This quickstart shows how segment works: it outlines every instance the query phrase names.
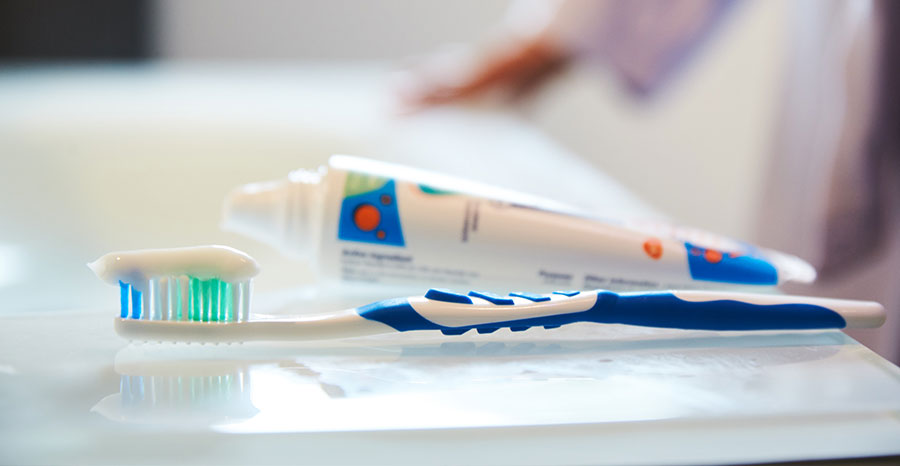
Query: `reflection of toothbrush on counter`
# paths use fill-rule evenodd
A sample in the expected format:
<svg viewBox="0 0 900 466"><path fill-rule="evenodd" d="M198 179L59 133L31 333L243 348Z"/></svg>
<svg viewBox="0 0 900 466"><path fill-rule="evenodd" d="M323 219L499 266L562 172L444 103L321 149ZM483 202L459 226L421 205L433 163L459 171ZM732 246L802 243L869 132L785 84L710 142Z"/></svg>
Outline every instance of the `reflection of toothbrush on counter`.
<svg viewBox="0 0 900 466"><path fill-rule="evenodd" d="M231 422L252 417L260 411L254 407L251 398L251 376L252 364L246 361L200 360L186 360L168 359L161 362L128 354L130 348L126 347L117 354L115 369L119 376L119 390L99 401L92 409L111 420L122 422L196 424L207 424L211 422Z"/></svg>
<svg viewBox="0 0 900 466"><path fill-rule="evenodd" d="M462 294L433 288L423 296L385 300L357 308L290 320L253 320L249 311L251 279L259 272L255 262L244 253L222 246L109 253L89 265L101 279L120 286L121 314L115 321L117 333L129 339L207 342L266 340L308 340L351 337L417 330L439 330L448 335L458 335L474 329L479 333L491 333L501 328L519 331L534 327L554 328L577 322L606 323L699 330L755 330L814 329L880 326L884 320L884 309L880 304L872 302L775 295L701 291L668 291L615 293L608 291L559 291L547 294L514 293L504 296L475 291Z"/></svg>

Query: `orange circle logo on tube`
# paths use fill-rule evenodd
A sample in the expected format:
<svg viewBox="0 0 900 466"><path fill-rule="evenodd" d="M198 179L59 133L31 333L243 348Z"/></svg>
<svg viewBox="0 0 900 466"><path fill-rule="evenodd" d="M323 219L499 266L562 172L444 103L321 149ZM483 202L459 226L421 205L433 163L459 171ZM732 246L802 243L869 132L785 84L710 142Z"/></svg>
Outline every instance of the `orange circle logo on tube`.
<svg viewBox="0 0 900 466"><path fill-rule="evenodd" d="M660 259L663 253L663 248L660 240L656 238L650 238L643 243L643 248L646 254L651 258L655 260Z"/></svg>

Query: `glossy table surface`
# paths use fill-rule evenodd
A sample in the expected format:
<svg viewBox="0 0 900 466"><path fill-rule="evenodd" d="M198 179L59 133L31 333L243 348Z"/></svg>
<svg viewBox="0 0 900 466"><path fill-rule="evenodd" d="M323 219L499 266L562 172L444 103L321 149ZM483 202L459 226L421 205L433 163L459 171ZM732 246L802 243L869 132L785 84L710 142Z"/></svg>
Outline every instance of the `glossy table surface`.
<svg viewBox="0 0 900 466"><path fill-rule="evenodd" d="M283 176L289 169L319 165L333 152L348 152L419 165L556 198L615 215L655 213L612 180L509 115L477 109L446 109L413 117L394 117L385 108L383 70L375 66L260 68L161 66L89 69L12 69L0 73L0 316L0 464L310 463L315 464L685 464L748 463L900 454L900 370L839 331L739 333L695 332L581 324L557 330L452 337L420 333L315 343L216 346L131 344L112 332L117 291L97 281L83 264L109 250L225 242L250 252L263 266L255 310L297 314L357 305L370 298L350 288L329 292L313 288L310 268L257 243L218 230L219 205L225 191L241 183Z"/></svg>

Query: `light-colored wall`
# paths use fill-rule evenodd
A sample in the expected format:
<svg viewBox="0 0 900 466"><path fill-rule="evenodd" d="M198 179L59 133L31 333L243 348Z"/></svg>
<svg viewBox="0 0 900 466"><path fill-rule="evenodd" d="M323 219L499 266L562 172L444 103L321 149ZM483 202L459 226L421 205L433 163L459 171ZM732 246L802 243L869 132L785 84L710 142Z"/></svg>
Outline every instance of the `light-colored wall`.
<svg viewBox="0 0 900 466"><path fill-rule="evenodd" d="M348 0L258 0L251 2L243 0L157 0L157 52L164 58L187 59L323 59L330 60L401 59L411 55L424 54L447 42L464 42L481 37L504 13L510 0L419 1L415 0L380 0L370 1Z"/></svg>

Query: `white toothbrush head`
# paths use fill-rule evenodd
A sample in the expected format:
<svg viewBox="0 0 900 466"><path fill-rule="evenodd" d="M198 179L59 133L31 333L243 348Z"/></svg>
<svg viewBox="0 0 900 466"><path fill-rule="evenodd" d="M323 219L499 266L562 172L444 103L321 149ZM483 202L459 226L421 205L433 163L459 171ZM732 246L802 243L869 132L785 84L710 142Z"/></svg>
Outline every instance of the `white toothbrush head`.
<svg viewBox="0 0 900 466"><path fill-rule="evenodd" d="M246 321L249 317L252 278L259 273L259 267L255 260L245 253L226 246L211 245L195 247L125 251L109 253L88 264L89 268L102 280L120 287L120 318L153 321L234 322Z"/></svg>

